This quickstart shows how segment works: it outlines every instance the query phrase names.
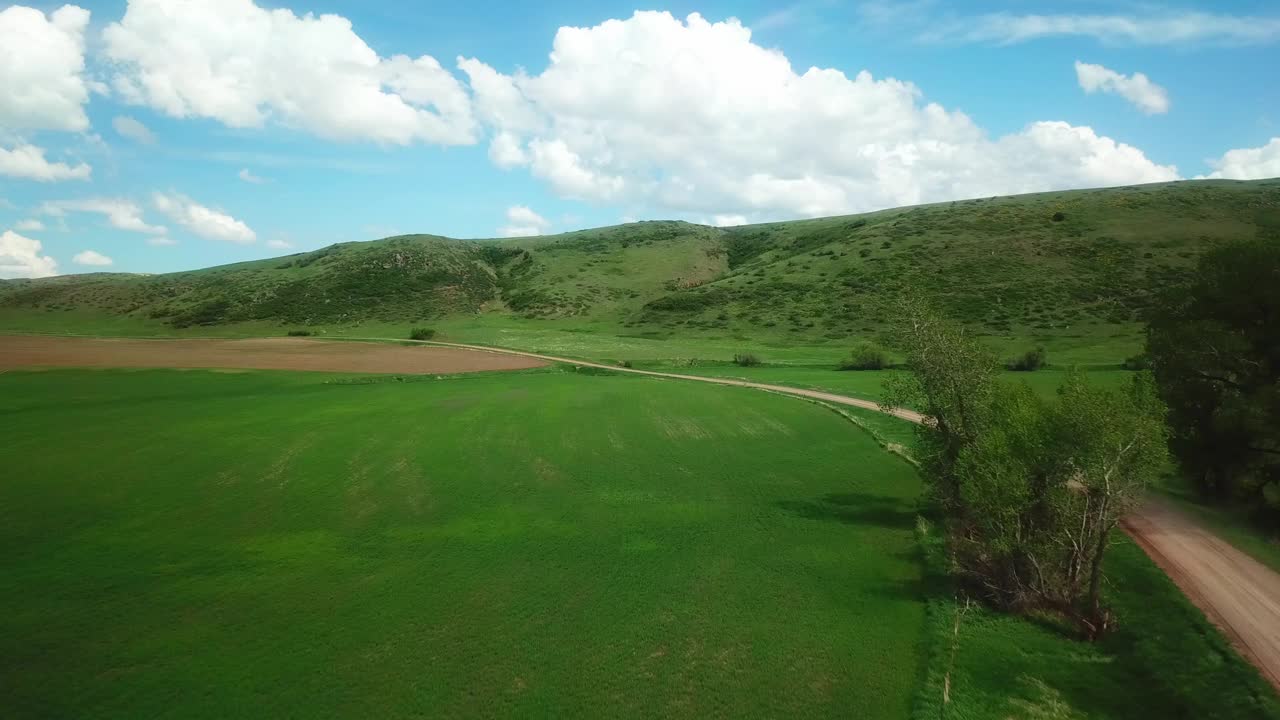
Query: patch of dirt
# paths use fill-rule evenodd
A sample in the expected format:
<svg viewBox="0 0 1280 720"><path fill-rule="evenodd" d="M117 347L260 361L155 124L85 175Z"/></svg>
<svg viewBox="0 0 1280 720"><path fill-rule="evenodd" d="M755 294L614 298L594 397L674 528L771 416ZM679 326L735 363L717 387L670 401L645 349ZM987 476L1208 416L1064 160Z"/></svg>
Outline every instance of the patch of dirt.
<svg viewBox="0 0 1280 720"><path fill-rule="evenodd" d="M226 340L213 339L165 340L110 339L34 336L0 336L0 370L36 367L190 368L291 370L366 373L411 374L453 373L534 368L546 365L541 359L467 349L425 346L403 346L379 343L330 341L289 338Z"/></svg>

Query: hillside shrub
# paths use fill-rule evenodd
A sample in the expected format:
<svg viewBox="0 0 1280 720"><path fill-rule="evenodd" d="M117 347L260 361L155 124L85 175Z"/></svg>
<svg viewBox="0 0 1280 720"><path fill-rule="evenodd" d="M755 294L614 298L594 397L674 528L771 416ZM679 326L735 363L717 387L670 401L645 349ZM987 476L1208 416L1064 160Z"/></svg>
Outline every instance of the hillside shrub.
<svg viewBox="0 0 1280 720"><path fill-rule="evenodd" d="M420 328L413 328L410 333L410 339L415 340L430 340L434 338L437 332L434 329L418 327Z"/></svg>
<svg viewBox="0 0 1280 720"><path fill-rule="evenodd" d="M1061 222L1065 220L1065 214L1060 211L1056 212L1052 215L1052 222Z"/></svg>
<svg viewBox="0 0 1280 720"><path fill-rule="evenodd" d="M1009 360L1006 364L1006 369L1013 371L1017 371L1032 372L1037 371L1044 367L1047 356L1046 351L1042 348L1036 348L1025 352L1022 356Z"/></svg>
<svg viewBox="0 0 1280 720"><path fill-rule="evenodd" d="M839 369L847 371L880 370L887 368L890 363L887 355L884 350L869 342L863 342L854 348L850 356L841 363Z"/></svg>
<svg viewBox="0 0 1280 720"><path fill-rule="evenodd" d="M752 367L761 365L762 363L761 359L753 353L739 353L734 355L733 362L737 365L743 367Z"/></svg>
<svg viewBox="0 0 1280 720"><path fill-rule="evenodd" d="M287 336L292 337L308 337L314 335L314 332L309 330L294 329L287 332Z"/></svg>

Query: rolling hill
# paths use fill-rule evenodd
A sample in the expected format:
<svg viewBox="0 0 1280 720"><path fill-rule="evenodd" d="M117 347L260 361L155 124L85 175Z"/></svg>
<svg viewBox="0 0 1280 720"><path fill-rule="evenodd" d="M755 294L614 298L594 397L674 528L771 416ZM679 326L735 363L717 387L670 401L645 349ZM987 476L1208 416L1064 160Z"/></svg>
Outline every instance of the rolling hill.
<svg viewBox="0 0 1280 720"><path fill-rule="evenodd" d="M979 332L1014 343L1102 333L1137 338L1139 319L1154 291L1189 274L1199 254L1221 241L1244 237L1280 237L1280 179L1247 182L1199 181L958 201L839 217L724 228L669 221L651 221L535 238L466 241L418 234L338 245L273 259L161 275L95 274L0 282L0 330L156 333L232 332L237 328L306 327L339 334L370 325L486 323L535 330L583 332L661 340L678 336L780 344L845 344L851 338L881 335L896 298L904 293L925 294Z"/></svg>

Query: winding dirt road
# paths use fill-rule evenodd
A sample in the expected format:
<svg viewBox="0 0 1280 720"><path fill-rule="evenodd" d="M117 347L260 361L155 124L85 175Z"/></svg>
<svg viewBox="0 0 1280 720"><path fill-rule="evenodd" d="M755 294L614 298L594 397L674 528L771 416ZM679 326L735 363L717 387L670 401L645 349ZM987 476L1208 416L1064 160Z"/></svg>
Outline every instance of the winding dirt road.
<svg viewBox="0 0 1280 720"><path fill-rule="evenodd" d="M1214 535L1164 500L1152 497L1122 523L1124 528L1206 616L1222 630L1241 654L1252 662L1269 682L1280 691L1280 575ZM474 345L432 342L428 344L513 355L545 361L665 378L670 378L750 388L813 399L829 403L875 410L882 410L876 402L824 392L738 380L649 371L527 352ZM907 410L895 409L890 414L914 423L924 423L924 415Z"/></svg>

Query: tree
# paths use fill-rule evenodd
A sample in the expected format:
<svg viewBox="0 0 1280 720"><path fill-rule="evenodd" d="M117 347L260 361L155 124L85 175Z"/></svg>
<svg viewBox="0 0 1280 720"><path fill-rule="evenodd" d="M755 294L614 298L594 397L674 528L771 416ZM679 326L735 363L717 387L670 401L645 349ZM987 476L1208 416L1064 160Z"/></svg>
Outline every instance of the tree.
<svg viewBox="0 0 1280 720"><path fill-rule="evenodd" d="M960 330L917 306L907 319L902 339L911 374L890 384L887 405L912 405L930 417L920 428L924 477L944 516L952 564L960 579L996 606L1013 611L1048 609L1074 620L1091 639L1107 629L1107 613L1101 601L1102 567L1112 530L1162 468L1165 449L1164 411L1149 375L1140 373L1127 391L1092 388L1083 374L1072 372L1053 403L1042 400L1024 383L1008 384L995 382L995 359Z"/></svg>
<svg viewBox="0 0 1280 720"><path fill-rule="evenodd" d="M1184 286L1170 288L1154 306L1147 333L1147 353L1161 396L1170 409L1171 449L1202 494L1221 500L1233 497L1244 499L1259 507L1276 509L1280 485L1280 241L1252 240L1221 246L1203 256L1193 280Z"/></svg>
<svg viewBox="0 0 1280 720"><path fill-rule="evenodd" d="M1062 565L1068 569L1069 596L1083 599L1083 606L1076 609L1095 635L1106 625L1101 603L1102 564L1112 530L1140 499L1144 489L1161 474L1167 461L1165 409L1158 396L1150 373L1138 373L1127 391L1092 388L1081 373L1072 372L1061 389L1049 423L1052 434L1051 454L1056 473L1066 481L1067 492L1057 539L1066 554Z"/></svg>
<svg viewBox="0 0 1280 720"><path fill-rule="evenodd" d="M886 382L883 404L886 408L913 407L931 419L919 436L923 468L935 498L947 513L962 511L958 487L953 469L962 449L975 443L991 421L991 401L996 382L996 362L994 356L964 334L963 330L944 320L923 301L911 300L902 303L902 314L895 340L903 352L910 373L896 375Z"/></svg>

